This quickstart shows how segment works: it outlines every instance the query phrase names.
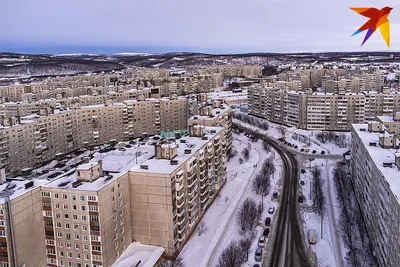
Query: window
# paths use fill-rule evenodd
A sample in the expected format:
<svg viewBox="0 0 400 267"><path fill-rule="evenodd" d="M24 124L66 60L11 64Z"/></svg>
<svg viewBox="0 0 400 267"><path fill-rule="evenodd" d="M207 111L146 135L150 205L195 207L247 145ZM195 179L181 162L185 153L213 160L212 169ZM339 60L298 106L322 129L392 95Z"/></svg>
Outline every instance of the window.
<svg viewBox="0 0 400 267"><path fill-rule="evenodd" d="M114 187L112 187L111 190L111 192L114 192Z"/></svg>
<svg viewBox="0 0 400 267"><path fill-rule="evenodd" d="M74 236L75 240L79 240L80 238L79 234L74 234Z"/></svg>
<svg viewBox="0 0 400 267"><path fill-rule="evenodd" d="M84 246L84 250L89 250L89 247L86 243Z"/></svg>
<svg viewBox="0 0 400 267"><path fill-rule="evenodd" d="M68 262L68 267L72 267L73 266L72 262Z"/></svg>
<svg viewBox="0 0 400 267"><path fill-rule="evenodd" d="M82 231L87 231L87 225L82 225Z"/></svg>
<svg viewBox="0 0 400 267"><path fill-rule="evenodd" d="M69 240L71 239L71 235L68 233L66 233L66 239Z"/></svg>
<svg viewBox="0 0 400 267"><path fill-rule="evenodd" d="M123 210L120 210L119 213L120 216L124 215L123 214Z"/></svg>
<svg viewBox="0 0 400 267"><path fill-rule="evenodd" d="M85 254L85 260L89 260L89 255L87 254Z"/></svg>
<svg viewBox="0 0 400 267"><path fill-rule="evenodd" d="M72 247L71 243L66 243L66 247L69 249L73 248Z"/></svg>
<svg viewBox="0 0 400 267"><path fill-rule="evenodd" d="M86 221L87 219L86 215L83 215L82 217L82 221Z"/></svg>
<svg viewBox="0 0 400 267"><path fill-rule="evenodd" d="M42 197L51 197L51 196L50 192L41 192Z"/></svg>
<svg viewBox="0 0 400 267"><path fill-rule="evenodd" d="M60 266L64 266L64 264L63 260L60 260Z"/></svg>
<svg viewBox="0 0 400 267"><path fill-rule="evenodd" d="M118 238L118 234L117 232L114 236L114 240L117 240Z"/></svg>
<svg viewBox="0 0 400 267"><path fill-rule="evenodd" d="M72 206L73 210L77 210L77 206L75 205Z"/></svg>
<svg viewBox="0 0 400 267"><path fill-rule="evenodd" d="M90 217L90 221L93 221L98 222L99 220L98 221L98 216L92 215L88 216Z"/></svg>
<svg viewBox="0 0 400 267"><path fill-rule="evenodd" d="M79 259L81 258L80 254L76 254L76 258Z"/></svg>
<svg viewBox="0 0 400 267"><path fill-rule="evenodd" d="M58 199L59 197L58 193L55 193L54 196L54 198Z"/></svg>
<svg viewBox="0 0 400 267"><path fill-rule="evenodd" d="M57 236L58 238L62 238L62 233L61 232L57 232Z"/></svg>
<svg viewBox="0 0 400 267"><path fill-rule="evenodd" d="M56 255L56 253L55 249L46 249L47 253L47 254Z"/></svg>
<svg viewBox="0 0 400 267"><path fill-rule="evenodd" d="M123 234L124 232L124 227L122 227L120 233Z"/></svg>
<svg viewBox="0 0 400 267"><path fill-rule="evenodd" d="M117 242L115 242L115 248L116 250L119 246L119 243Z"/></svg>
<svg viewBox="0 0 400 267"><path fill-rule="evenodd" d="M59 251L59 256L62 257L64 256L64 252L63 251Z"/></svg>
<svg viewBox="0 0 400 267"><path fill-rule="evenodd" d="M89 211L98 212L98 206L89 205Z"/></svg>
<svg viewBox="0 0 400 267"><path fill-rule="evenodd" d="M70 224L68 223L65 224L65 229L70 229Z"/></svg>
<svg viewBox="0 0 400 267"><path fill-rule="evenodd" d="M66 194L63 194L63 199L67 199L68 198Z"/></svg>
<svg viewBox="0 0 400 267"><path fill-rule="evenodd" d="M88 236L87 235L83 235L83 239L84 241L88 241Z"/></svg>
<svg viewBox="0 0 400 267"><path fill-rule="evenodd" d="M123 205L123 201L121 199L119 202L119 207L122 207Z"/></svg>
<svg viewBox="0 0 400 267"><path fill-rule="evenodd" d="M92 235L91 238L92 241L97 241L98 242L99 241L99 237L97 236Z"/></svg>
<svg viewBox="0 0 400 267"><path fill-rule="evenodd" d="M67 219L69 218L69 215L68 214L64 214L64 218Z"/></svg>
<svg viewBox="0 0 400 267"><path fill-rule="evenodd" d="M61 214L60 213L56 213L56 218L59 219L61 218Z"/></svg>
<svg viewBox="0 0 400 267"><path fill-rule="evenodd" d="M52 217L52 212L50 211L46 211L45 214L46 217Z"/></svg>
<svg viewBox="0 0 400 267"><path fill-rule="evenodd" d="M120 183L119 184L118 182L117 187L120 188Z"/></svg>
<svg viewBox="0 0 400 267"><path fill-rule="evenodd" d="M54 245L54 240L46 239L46 243L45 241L46 245Z"/></svg>
<svg viewBox="0 0 400 267"><path fill-rule="evenodd" d="M79 226L76 224L73 225L74 230L79 230Z"/></svg>
<svg viewBox="0 0 400 267"><path fill-rule="evenodd" d="M81 206L81 211L85 211L86 210L86 206Z"/></svg>
<svg viewBox="0 0 400 267"><path fill-rule="evenodd" d="M57 260L52 258L47 258L47 263L52 264L57 264Z"/></svg>
<svg viewBox="0 0 400 267"><path fill-rule="evenodd" d="M68 258L72 258L72 253L71 252L67 252L69 253L67 254Z"/></svg>
<svg viewBox="0 0 400 267"><path fill-rule="evenodd" d="M117 215L113 215L113 221L116 221L117 219Z"/></svg>
<svg viewBox="0 0 400 267"><path fill-rule="evenodd" d="M78 220L78 217L75 213L73 216L73 220Z"/></svg>
<svg viewBox="0 0 400 267"><path fill-rule="evenodd" d="M81 195L80 198L81 201L84 201L85 199L85 197Z"/></svg>
<svg viewBox="0 0 400 267"><path fill-rule="evenodd" d="M57 222L56 225L57 228L61 228L62 226L61 222Z"/></svg>
<svg viewBox="0 0 400 267"><path fill-rule="evenodd" d="M88 196L88 201L97 201L97 196Z"/></svg>
<svg viewBox="0 0 400 267"><path fill-rule="evenodd" d="M63 242L62 241L58 241L58 247L63 247Z"/></svg>
<svg viewBox="0 0 400 267"><path fill-rule="evenodd" d="M74 195L72 195L72 200L76 201L74 200L76 200L76 196Z"/></svg>
<svg viewBox="0 0 400 267"><path fill-rule="evenodd" d="M79 250L80 249L80 245L79 244L75 244L75 249Z"/></svg>
<svg viewBox="0 0 400 267"><path fill-rule="evenodd" d="M60 204L58 202L56 205L55 203L55 208L58 209L60 209Z"/></svg>
<svg viewBox="0 0 400 267"><path fill-rule="evenodd" d="M121 218L120 221L121 226L124 222L124 218Z"/></svg>
<svg viewBox="0 0 400 267"><path fill-rule="evenodd" d="M118 198L121 198L122 196L122 192L118 192Z"/></svg>
<svg viewBox="0 0 400 267"><path fill-rule="evenodd" d="M96 251L101 252L101 247L99 246L92 245L92 251Z"/></svg>

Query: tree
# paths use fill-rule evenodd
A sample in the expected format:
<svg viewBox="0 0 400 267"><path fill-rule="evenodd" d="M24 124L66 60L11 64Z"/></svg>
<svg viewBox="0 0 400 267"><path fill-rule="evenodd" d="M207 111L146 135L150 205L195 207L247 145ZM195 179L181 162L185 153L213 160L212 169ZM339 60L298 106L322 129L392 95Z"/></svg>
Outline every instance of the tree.
<svg viewBox="0 0 400 267"><path fill-rule="evenodd" d="M241 158L239 158L239 163L240 165L244 163L244 160Z"/></svg>
<svg viewBox="0 0 400 267"><path fill-rule="evenodd" d="M268 154L271 150L271 148L270 144L265 141L263 141L263 147L264 149Z"/></svg>
<svg viewBox="0 0 400 267"><path fill-rule="evenodd" d="M312 197L314 205L314 210L318 215L323 216L325 211L325 198L322 187L323 183L321 175L321 169L317 167L311 170L313 180L312 187Z"/></svg>
<svg viewBox="0 0 400 267"><path fill-rule="evenodd" d="M247 146L247 148L244 148L242 152L242 154L244 158L245 161L247 162L249 160L250 156L250 150Z"/></svg>
<svg viewBox="0 0 400 267"><path fill-rule="evenodd" d="M198 236L201 236L202 234L207 232L208 228L206 225L205 221L201 221L198 226L197 230Z"/></svg>
<svg viewBox="0 0 400 267"><path fill-rule="evenodd" d="M242 249L236 241L231 241L231 242L223 251L218 261L217 267L240 267L246 260L245 256Z"/></svg>
<svg viewBox="0 0 400 267"><path fill-rule="evenodd" d="M257 174L255 178L253 179L252 184L252 189L256 194L265 196L269 193L271 181L270 183L270 176L265 174L266 173L260 172L262 173Z"/></svg>
<svg viewBox="0 0 400 267"><path fill-rule="evenodd" d="M182 258L179 257L174 261L164 259L156 266L160 267L186 267L186 265Z"/></svg>
<svg viewBox="0 0 400 267"><path fill-rule="evenodd" d="M262 169L262 173L263 173L268 176L269 176L275 173L276 170L274 161L272 157L270 157L266 160L264 161Z"/></svg>
<svg viewBox="0 0 400 267"><path fill-rule="evenodd" d="M252 199L250 198L246 198L243 203L239 209L237 216L237 221L240 227L240 229L242 233L246 233L248 231L252 231L255 227L258 222L259 218L259 215L256 202Z"/></svg>
<svg viewBox="0 0 400 267"><path fill-rule="evenodd" d="M247 236L239 241L239 245L240 247L243 251L246 256L246 261L250 260L249 259L249 254L253 240L250 236Z"/></svg>
<svg viewBox="0 0 400 267"><path fill-rule="evenodd" d="M238 151L232 148L228 153L227 156L227 160L228 162L237 155L238 152L236 152Z"/></svg>

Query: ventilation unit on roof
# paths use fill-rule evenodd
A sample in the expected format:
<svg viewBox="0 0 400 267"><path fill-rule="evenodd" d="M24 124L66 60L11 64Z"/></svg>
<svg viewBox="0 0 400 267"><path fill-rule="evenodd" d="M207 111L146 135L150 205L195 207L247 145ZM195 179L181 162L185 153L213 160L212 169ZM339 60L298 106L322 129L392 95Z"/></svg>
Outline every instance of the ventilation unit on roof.
<svg viewBox="0 0 400 267"><path fill-rule="evenodd" d="M25 189L27 189L33 186L34 185L34 181L29 181L31 182L25 183Z"/></svg>
<svg viewBox="0 0 400 267"><path fill-rule="evenodd" d="M377 143L375 142L369 142L369 146L375 146L376 148Z"/></svg>
<svg viewBox="0 0 400 267"><path fill-rule="evenodd" d="M211 130L211 132L210 130L211 134L215 134L216 132L216 130Z"/></svg>
<svg viewBox="0 0 400 267"><path fill-rule="evenodd" d="M180 143L186 143L186 140L184 139L180 139Z"/></svg>
<svg viewBox="0 0 400 267"><path fill-rule="evenodd" d="M360 132L361 131L365 132L367 130L364 128L360 128Z"/></svg>
<svg viewBox="0 0 400 267"><path fill-rule="evenodd" d="M204 136L203 135L202 140L208 140L208 136Z"/></svg>
<svg viewBox="0 0 400 267"><path fill-rule="evenodd" d="M220 114L220 111L216 111L216 114Z"/></svg>
<svg viewBox="0 0 400 267"><path fill-rule="evenodd" d="M392 167L393 163L385 162L383 162L383 167Z"/></svg>
<svg viewBox="0 0 400 267"><path fill-rule="evenodd" d="M143 169L148 170L148 165L140 165L140 169Z"/></svg>
<svg viewBox="0 0 400 267"><path fill-rule="evenodd" d="M196 116L194 116L193 119L197 120L199 118Z"/></svg>
<svg viewBox="0 0 400 267"><path fill-rule="evenodd" d="M184 154L191 154L192 152L192 150L190 149L185 149L184 152Z"/></svg>
<svg viewBox="0 0 400 267"><path fill-rule="evenodd" d="M178 160L170 160L170 165L178 165Z"/></svg>
<svg viewBox="0 0 400 267"><path fill-rule="evenodd" d="M72 183L72 187L75 188L80 187L78 186L82 185L82 182L80 181L76 181Z"/></svg>

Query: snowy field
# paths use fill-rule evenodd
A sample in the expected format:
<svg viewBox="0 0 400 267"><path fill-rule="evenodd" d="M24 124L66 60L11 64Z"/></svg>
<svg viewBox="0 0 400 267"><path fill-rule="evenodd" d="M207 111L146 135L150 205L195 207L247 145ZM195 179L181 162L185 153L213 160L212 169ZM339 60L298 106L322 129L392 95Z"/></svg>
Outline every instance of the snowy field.
<svg viewBox="0 0 400 267"><path fill-rule="evenodd" d="M312 155L312 151L316 149L316 154L321 154L322 150L327 154L342 154L350 149L351 137L351 132L341 132L340 134L345 135L348 146L342 148L331 142L328 142L323 144L317 140L316 135L316 131L311 131L300 129L293 127L289 127L269 122L268 121L269 127L267 131L259 129L259 128L243 122L237 119L233 119L234 122L244 126L249 127L261 133L266 134L271 137L278 139L282 137L282 133L281 128L284 128L286 132L285 135L285 140L290 143L298 146L298 149L292 148L288 148L291 150L299 153L302 147L304 150L309 149L308 154ZM300 136L305 136L306 142L302 142ZM293 139L297 136L297 140Z"/></svg>
<svg viewBox="0 0 400 267"><path fill-rule="evenodd" d="M310 164L308 160L302 162L303 168L307 172L300 175L300 180L305 183L302 187L302 193L305 198L304 203L300 204L302 217L304 221L304 236L307 237L308 229L314 229L316 234L316 245L310 245L307 239L306 244L311 247L311 250L316 253L319 267L342 267L346 266L343 261L344 256L346 252L342 241L339 235L337 226L336 225L340 210L339 204L336 198L334 187L333 176L332 172L337 162L334 160L317 159L311 162L311 168L318 167L321 169L321 174L323 181L323 190L325 198L325 211L321 228L321 217L311 210L313 203L310 195L312 176L310 169Z"/></svg>
<svg viewBox="0 0 400 267"><path fill-rule="evenodd" d="M262 163L268 156L273 156L274 152L267 153L263 148L261 141L254 143L242 134L240 135L234 134L234 147L239 153L227 163L228 175L228 179L226 184L220 193L220 197L215 200L206 213L202 220L206 223L207 231L200 236L195 232L180 254L186 264L187 267L204 266L216 266L220 255L226 246L233 240L239 241L241 237L236 219L238 209L243 201L248 197L252 198L258 203L262 201L261 196L257 196L251 189L251 181L262 167ZM275 178L271 180L271 189L270 194L263 199L264 203L264 211L262 217L262 223L267 215L268 208L272 206L277 207L277 203L272 200L272 194L274 190L278 190L281 164L280 158L276 154L276 169ZM253 266L254 262L254 253L257 246L258 238L262 235L263 227L257 226L256 228L257 234L249 254L249 262L244 266ZM242 150L247 147L249 142L252 147L249 160L245 163L239 165L239 160ZM256 168L253 167L257 164Z"/></svg>

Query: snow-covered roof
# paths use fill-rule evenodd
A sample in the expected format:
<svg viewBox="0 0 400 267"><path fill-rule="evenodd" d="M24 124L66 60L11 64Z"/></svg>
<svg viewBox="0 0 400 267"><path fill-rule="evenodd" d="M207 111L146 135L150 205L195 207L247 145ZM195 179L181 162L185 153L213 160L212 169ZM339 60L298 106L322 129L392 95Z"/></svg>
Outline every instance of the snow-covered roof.
<svg viewBox="0 0 400 267"><path fill-rule="evenodd" d="M384 167L382 163L394 163L396 150L394 149L385 149L378 146L370 146L369 144L374 142L379 144L379 134L375 132L364 131L360 131L360 129L367 129L369 125L365 124L353 124L354 132L358 135L369 154L372 160L380 171L385 179L386 179L392 191L399 201L400 195L400 172L395 164L391 167Z"/></svg>
<svg viewBox="0 0 400 267"><path fill-rule="evenodd" d="M128 247L118 259L111 267L129 267L136 266L136 264L140 262L138 267L153 267L161 257L164 253L165 249L161 247L149 245L145 245L138 242L132 242Z"/></svg>
<svg viewBox="0 0 400 267"><path fill-rule="evenodd" d="M137 172L145 172L154 173L169 174L173 173L179 166L188 160L202 147L213 138L220 134L223 129L222 127L205 127L206 131L207 140L204 140L200 137L185 137L186 143L179 143L177 150L177 156L173 159L178 161L178 165L171 165L170 160L164 159L158 159L154 158L143 162L141 165L147 165L149 169L142 169L139 164L130 169L130 171ZM190 153L186 153L188 149L190 149ZM215 130L215 132L211 133L211 130Z"/></svg>
<svg viewBox="0 0 400 267"><path fill-rule="evenodd" d="M394 120L392 116L376 116L378 117L376 118L382 122L394 122Z"/></svg>
<svg viewBox="0 0 400 267"><path fill-rule="evenodd" d="M197 120L213 120L217 117L221 115L230 110L230 107L228 105L224 104L223 105L224 109L218 108L214 108L211 110L214 117L207 116L203 115L205 116L198 115L190 118L190 119L194 120L196 116Z"/></svg>

